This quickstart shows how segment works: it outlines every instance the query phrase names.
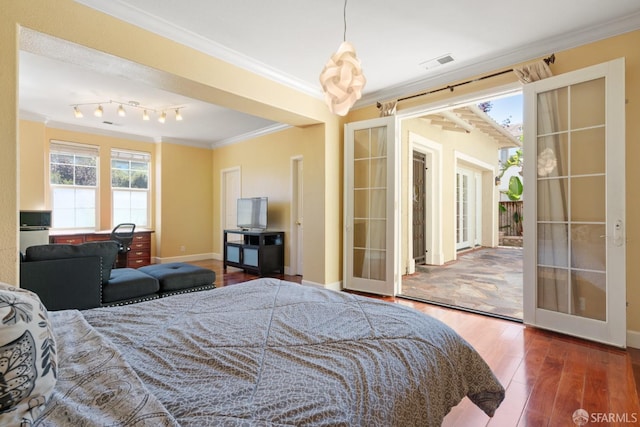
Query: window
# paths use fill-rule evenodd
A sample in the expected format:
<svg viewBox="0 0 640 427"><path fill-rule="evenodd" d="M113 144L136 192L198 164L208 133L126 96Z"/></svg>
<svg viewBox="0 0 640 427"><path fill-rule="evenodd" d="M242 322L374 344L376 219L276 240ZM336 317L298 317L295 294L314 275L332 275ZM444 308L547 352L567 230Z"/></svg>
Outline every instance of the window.
<svg viewBox="0 0 640 427"><path fill-rule="evenodd" d="M97 221L97 217L98 164L99 152L96 146L56 141L50 141L50 182L52 205L52 228L95 228Z"/></svg>
<svg viewBox="0 0 640 427"><path fill-rule="evenodd" d="M112 197L112 220L114 226L120 223L131 222L139 226L149 226L149 208L150 200L149 193L150 161L151 157L149 153L115 150L111 150L111 175Z"/></svg>

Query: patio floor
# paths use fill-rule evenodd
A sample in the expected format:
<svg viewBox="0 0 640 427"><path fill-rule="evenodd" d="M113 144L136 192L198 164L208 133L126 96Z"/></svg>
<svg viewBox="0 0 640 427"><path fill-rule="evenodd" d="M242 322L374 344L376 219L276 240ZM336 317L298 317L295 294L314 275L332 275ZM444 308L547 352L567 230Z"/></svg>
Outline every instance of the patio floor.
<svg viewBox="0 0 640 427"><path fill-rule="evenodd" d="M516 247L499 247L495 248L480 248L459 254L457 260L442 266L416 265L416 273L402 277L402 289L401 296L430 302L451 307L458 307L466 310L514 320L522 321L522 297L523 282L522 273L523 269L522 248Z"/></svg>

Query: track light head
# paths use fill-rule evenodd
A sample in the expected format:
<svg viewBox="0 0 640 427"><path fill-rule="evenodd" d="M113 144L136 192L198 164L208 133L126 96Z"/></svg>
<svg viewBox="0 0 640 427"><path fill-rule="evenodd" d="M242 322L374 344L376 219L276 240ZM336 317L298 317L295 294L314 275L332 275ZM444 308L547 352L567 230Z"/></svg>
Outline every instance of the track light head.
<svg viewBox="0 0 640 427"><path fill-rule="evenodd" d="M74 116L77 118L81 118L83 117L83 113L78 109L78 106L74 106Z"/></svg>
<svg viewBox="0 0 640 427"><path fill-rule="evenodd" d="M176 121L182 121L183 119L182 115L181 114L180 109L176 109L175 112L175 117Z"/></svg>
<svg viewBox="0 0 640 427"><path fill-rule="evenodd" d="M126 116L126 112L121 103L118 108L117 112L120 117L124 117Z"/></svg>
<svg viewBox="0 0 640 427"><path fill-rule="evenodd" d="M166 119L166 112L163 111L159 117L158 120L161 123L165 123Z"/></svg>
<svg viewBox="0 0 640 427"><path fill-rule="evenodd" d="M144 121L149 121L150 119L149 115L147 110L145 110L147 109L143 110L143 115L142 117Z"/></svg>
<svg viewBox="0 0 640 427"><path fill-rule="evenodd" d="M94 112L94 116L98 117L102 117L103 115L103 107L100 105L98 105L98 106Z"/></svg>

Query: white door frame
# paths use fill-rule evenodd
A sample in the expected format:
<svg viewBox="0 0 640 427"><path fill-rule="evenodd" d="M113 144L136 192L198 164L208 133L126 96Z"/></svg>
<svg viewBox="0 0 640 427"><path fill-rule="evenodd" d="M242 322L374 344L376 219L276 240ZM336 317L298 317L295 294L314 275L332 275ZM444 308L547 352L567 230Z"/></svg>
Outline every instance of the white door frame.
<svg viewBox="0 0 640 427"><path fill-rule="evenodd" d="M290 257L290 270L288 274L295 275L303 275L303 262L304 258L303 245L304 214L303 209L303 155L291 157L291 205L290 224L291 236L288 240Z"/></svg>
<svg viewBox="0 0 640 427"><path fill-rule="evenodd" d="M229 228L226 219L229 208L234 211L238 208L235 206L227 206L227 187L230 174L236 175L237 181L236 190L237 197L241 197L241 191L242 187L241 182L241 169L240 165L235 167L228 168L220 170L220 180L221 184L220 197L220 233L222 236L222 230Z"/></svg>
<svg viewBox="0 0 640 427"><path fill-rule="evenodd" d="M426 175L425 220L425 263L431 265L444 265L442 222L442 144L430 140L413 132L409 132L409 160L407 164L411 164L414 150L424 154L427 168ZM408 214L407 225L407 271L409 275L415 273L415 263L412 256L413 252L413 219L412 198L410 193L407 198L407 204L405 208ZM408 166L408 184L413 183L413 168Z"/></svg>

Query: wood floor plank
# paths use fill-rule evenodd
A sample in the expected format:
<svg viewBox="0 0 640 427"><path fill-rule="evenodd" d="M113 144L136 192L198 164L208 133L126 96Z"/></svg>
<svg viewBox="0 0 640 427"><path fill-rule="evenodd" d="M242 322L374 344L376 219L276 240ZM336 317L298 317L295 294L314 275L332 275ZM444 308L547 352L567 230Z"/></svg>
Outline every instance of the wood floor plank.
<svg viewBox="0 0 640 427"><path fill-rule="evenodd" d="M571 416L576 409L582 408L591 413L613 414L632 420L632 416L640 417L640 410L634 368L640 373L640 351L627 351L522 325L518 323L451 309L407 299L366 295L375 298L411 307L446 323L477 349L487 362L506 389L505 399L493 418L489 418L466 398L448 414L443 425L449 427L487 426L494 427L549 427L574 425ZM216 271L216 286L227 286L258 278L234 269L224 274L221 261L207 260L193 263ZM300 283L302 278L298 276L277 275L279 278ZM612 422L593 425L634 425L622 422Z"/></svg>

